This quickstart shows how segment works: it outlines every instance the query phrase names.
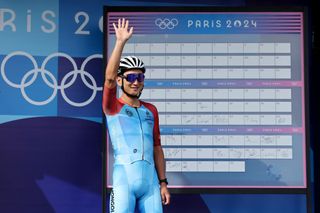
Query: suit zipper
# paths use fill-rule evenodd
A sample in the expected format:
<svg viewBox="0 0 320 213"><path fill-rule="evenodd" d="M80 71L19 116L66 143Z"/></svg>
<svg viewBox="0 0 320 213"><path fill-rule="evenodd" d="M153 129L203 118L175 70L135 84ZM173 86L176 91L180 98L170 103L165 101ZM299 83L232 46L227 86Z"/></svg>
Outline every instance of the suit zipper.
<svg viewBox="0 0 320 213"><path fill-rule="evenodd" d="M137 108L136 106L135 108L137 112L140 123L141 134L142 142L142 160L144 160L144 134L142 124L141 118Z"/></svg>

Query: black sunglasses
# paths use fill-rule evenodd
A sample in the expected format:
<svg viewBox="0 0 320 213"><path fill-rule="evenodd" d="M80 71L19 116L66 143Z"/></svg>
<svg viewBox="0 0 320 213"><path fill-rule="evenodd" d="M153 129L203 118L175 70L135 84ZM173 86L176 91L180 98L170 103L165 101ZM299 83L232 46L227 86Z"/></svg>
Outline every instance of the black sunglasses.
<svg viewBox="0 0 320 213"><path fill-rule="evenodd" d="M121 76L126 79L128 82L133 83L137 80L139 81L137 82L143 82L145 78L145 75L142 73L137 73L139 74L133 73L131 73L129 74Z"/></svg>

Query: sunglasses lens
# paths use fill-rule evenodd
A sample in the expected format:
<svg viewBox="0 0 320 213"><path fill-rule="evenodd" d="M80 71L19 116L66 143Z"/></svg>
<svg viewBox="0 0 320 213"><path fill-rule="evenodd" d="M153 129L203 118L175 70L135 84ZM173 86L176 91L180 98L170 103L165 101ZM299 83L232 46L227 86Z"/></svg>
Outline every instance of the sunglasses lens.
<svg viewBox="0 0 320 213"><path fill-rule="evenodd" d="M133 83L136 79L136 78L135 74L129 74L126 76L126 80L130 82L131 83Z"/></svg>
<svg viewBox="0 0 320 213"><path fill-rule="evenodd" d="M137 82L143 82L145 77L143 73L136 74L132 73L133 74L129 74L125 77L128 82L133 83L137 80L139 81Z"/></svg>
<svg viewBox="0 0 320 213"><path fill-rule="evenodd" d="M145 77L146 76L142 73L140 73L139 75L138 73L138 78L137 78L139 82L143 82Z"/></svg>

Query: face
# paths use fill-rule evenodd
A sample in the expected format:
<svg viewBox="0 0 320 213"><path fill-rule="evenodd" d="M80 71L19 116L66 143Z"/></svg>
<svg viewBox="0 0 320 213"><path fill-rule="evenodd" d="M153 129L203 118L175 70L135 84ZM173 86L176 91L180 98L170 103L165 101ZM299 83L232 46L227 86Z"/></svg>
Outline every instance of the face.
<svg viewBox="0 0 320 213"><path fill-rule="evenodd" d="M138 69L133 69L135 70L131 70L124 73L123 77L118 77L117 80L118 85L121 86L123 80L123 83L125 91L131 95L135 95L134 96L138 95L141 91L144 85L144 81L139 82L139 79L134 78L137 77L139 77L135 75L142 74L144 73L142 71ZM132 82L129 81L133 79L135 80ZM129 74L134 74L132 75Z"/></svg>

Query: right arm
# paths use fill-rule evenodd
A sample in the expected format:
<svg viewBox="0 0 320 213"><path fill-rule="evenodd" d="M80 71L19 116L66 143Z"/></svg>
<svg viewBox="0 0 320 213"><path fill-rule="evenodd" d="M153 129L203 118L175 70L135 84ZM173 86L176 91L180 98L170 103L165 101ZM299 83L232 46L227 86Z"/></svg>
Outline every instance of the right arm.
<svg viewBox="0 0 320 213"><path fill-rule="evenodd" d="M115 30L116 37L116 41L115 46L111 55L108 61L108 63L105 72L105 77L103 97L103 110L106 114L107 113L109 112L112 106L115 96L115 90L117 75L117 70L118 70L121 57L123 49L126 43L131 36L133 32L133 27L131 27L128 31L129 21L124 19L118 19L118 26L114 23L113 22L113 26Z"/></svg>

